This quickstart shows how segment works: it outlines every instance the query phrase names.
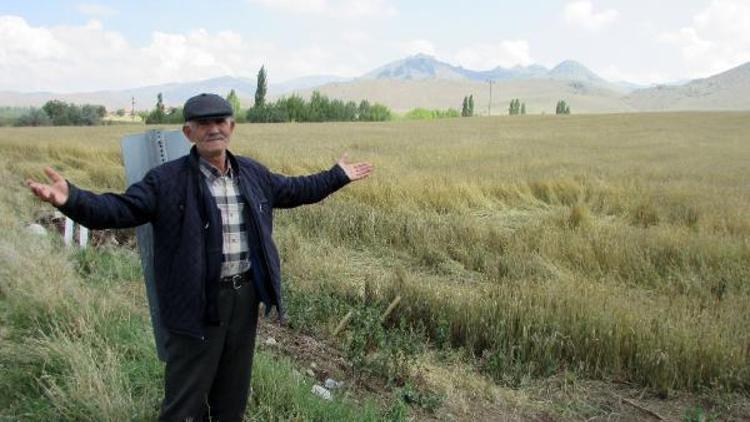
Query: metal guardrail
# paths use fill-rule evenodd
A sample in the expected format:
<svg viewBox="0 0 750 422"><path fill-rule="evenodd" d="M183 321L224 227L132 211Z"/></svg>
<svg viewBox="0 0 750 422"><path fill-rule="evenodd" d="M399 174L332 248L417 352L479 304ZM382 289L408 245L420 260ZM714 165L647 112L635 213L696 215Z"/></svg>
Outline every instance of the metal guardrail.
<svg viewBox="0 0 750 422"><path fill-rule="evenodd" d="M130 135L123 138L121 142L122 153L126 176L126 182L128 186L141 180L149 170L168 161L176 159L189 153L190 144L181 131L150 130L145 133ZM157 354L161 360L165 360L165 345L168 332L161 323L159 312L158 299L156 293L155 279L153 263L153 232L151 224L146 224L136 228L136 237L140 255L151 319L154 332Z"/></svg>

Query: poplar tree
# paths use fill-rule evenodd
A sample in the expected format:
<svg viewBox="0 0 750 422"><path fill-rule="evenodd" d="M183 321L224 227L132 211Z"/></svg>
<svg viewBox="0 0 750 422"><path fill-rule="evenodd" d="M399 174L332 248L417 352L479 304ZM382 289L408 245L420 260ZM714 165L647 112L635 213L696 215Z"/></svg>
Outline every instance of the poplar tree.
<svg viewBox="0 0 750 422"><path fill-rule="evenodd" d="M255 95L255 100L254 107L259 108L263 108L265 104L265 97L267 92L267 88L266 73L264 66L262 66L259 71L257 77L257 85Z"/></svg>
<svg viewBox="0 0 750 422"><path fill-rule="evenodd" d="M559 100L557 104L556 109L556 114L570 114L570 108L568 104L563 100Z"/></svg>
<svg viewBox="0 0 750 422"><path fill-rule="evenodd" d="M157 102L154 108L147 116L144 123L151 124L161 124L165 123L166 117L165 109L166 108L163 102L163 97L162 93L158 93L157 98Z"/></svg>
<svg viewBox="0 0 750 422"><path fill-rule="evenodd" d="M520 103L520 99L516 98L511 100L509 107L509 115L514 115L525 114L525 103Z"/></svg>
<svg viewBox="0 0 750 422"><path fill-rule="evenodd" d="M240 110L241 106L239 98L236 93L234 89L231 89L229 93L226 98L227 100L230 104L233 110L233 114L237 117L240 116Z"/></svg>

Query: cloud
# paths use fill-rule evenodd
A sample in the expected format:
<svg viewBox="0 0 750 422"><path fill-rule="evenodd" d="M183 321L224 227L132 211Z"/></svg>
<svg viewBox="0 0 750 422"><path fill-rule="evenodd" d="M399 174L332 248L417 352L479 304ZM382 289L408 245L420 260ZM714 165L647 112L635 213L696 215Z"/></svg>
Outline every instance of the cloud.
<svg viewBox="0 0 750 422"><path fill-rule="evenodd" d="M202 28L185 33L154 32L149 45L135 50L134 54L143 62L150 63L153 67L148 71L159 81L180 81L200 79L223 75L241 75L254 74L263 63L262 59L272 54L273 45L252 44L244 40L242 36L232 31L221 31L213 34Z"/></svg>
<svg viewBox="0 0 750 422"><path fill-rule="evenodd" d="M454 60L462 66L468 68L477 70L494 68L498 66L507 67L511 67L515 65L531 65L533 61L530 55L528 42L524 40L514 40L512 41L503 41L493 44L476 44L465 48L459 51L455 55Z"/></svg>
<svg viewBox="0 0 750 422"><path fill-rule="evenodd" d="M90 79L96 79L104 68L116 63L120 60L115 53L122 47L124 41L115 34L104 32L97 21L91 21L85 25L77 27L31 27L23 18L15 16L0 16L0 88L11 90L42 90L66 85L68 78L77 79L82 77L75 72L85 67L91 72ZM105 66L91 66L91 57L102 56L95 60L108 64Z"/></svg>
<svg viewBox="0 0 750 422"><path fill-rule="evenodd" d="M393 16L398 14L396 7L387 0L248 0L250 3L255 4L271 9L287 13L323 15L330 17L361 17L384 16Z"/></svg>
<svg viewBox="0 0 750 422"><path fill-rule="evenodd" d="M49 29L41 28L31 28L23 18L15 16L0 16L0 62L5 66L14 63L28 61L38 61L60 59L64 57L64 46Z"/></svg>
<svg viewBox="0 0 750 422"><path fill-rule="evenodd" d="M81 13L88 16L97 17L106 17L113 16L119 13L117 10L109 6L104 5L95 3L80 3L76 5L76 9Z"/></svg>
<svg viewBox="0 0 750 422"><path fill-rule="evenodd" d="M614 9L610 9L597 13L594 12L592 2L584 0L582 1L576 1L566 4L564 10L564 19L569 25L578 26L591 31L596 31L614 22L618 15L618 11Z"/></svg>
<svg viewBox="0 0 750 422"><path fill-rule="evenodd" d="M418 40L413 40L406 43L401 46L401 50L404 54L409 55L420 54L418 53L434 56L436 55L436 51L435 47L433 43L427 40L417 39Z"/></svg>
<svg viewBox="0 0 750 422"><path fill-rule="evenodd" d="M129 88L173 82L184 82L228 75L254 78L261 65L267 65L270 84L301 75L324 74L355 76L371 65L367 55L353 55L351 44L343 43L332 48L309 45L293 48L282 47L270 40L248 39L233 31L212 32L202 29L182 33L159 31L153 32L144 46L131 45L120 33L107 30L97 19L80 26L32 26L24 18L16 16L0 16L0 90L23 91L51 91L60 93ZM359 39L361 49L366 50L369 43L367 39Z"/></svg>
<svg viewBox="0 0 750 422"><path fill-rule="evenodd" d="M677 30L661 33L658 39L662 42L678 47L686 68L691 77L703 77L720 72L744 63L750 61L750 3L743 0L714 0L704 9L693 16L692 25L683 27Z"/></svg>

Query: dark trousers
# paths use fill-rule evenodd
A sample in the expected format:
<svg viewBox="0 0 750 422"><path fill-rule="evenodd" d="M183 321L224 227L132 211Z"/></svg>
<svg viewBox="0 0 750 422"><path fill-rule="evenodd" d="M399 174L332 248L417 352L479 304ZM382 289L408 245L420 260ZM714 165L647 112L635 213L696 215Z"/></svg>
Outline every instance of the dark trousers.
<svg viewBox="0 0 750 422"><path fill-rule="evenodd" d="M204 340L170 333L166 341L165 395L159 420L164 421L206 420L217 421L241 421L246 407L252 370L259 303L252 284L246 284L238 289L221 289L217 298L222 322L220 326L208 326Z"/></svg>

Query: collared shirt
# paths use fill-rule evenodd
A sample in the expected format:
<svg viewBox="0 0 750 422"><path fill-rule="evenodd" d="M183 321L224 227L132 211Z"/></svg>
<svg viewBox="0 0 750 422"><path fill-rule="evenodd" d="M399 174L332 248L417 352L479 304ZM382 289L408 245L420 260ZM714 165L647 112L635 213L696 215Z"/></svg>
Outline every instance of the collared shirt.
<svg viewBox="0 0 750 422"><path fill-rule="evenodd" d="M249 249L244 210L245 205L239 190L239 181L234 172L229 161L226 161L226 172L222 175L217 168L201 157L199 161L201 171L214 198L221 215L223 238L223 261L221 267L221 277L231 276L245 272L250 269Z"/></svg>

